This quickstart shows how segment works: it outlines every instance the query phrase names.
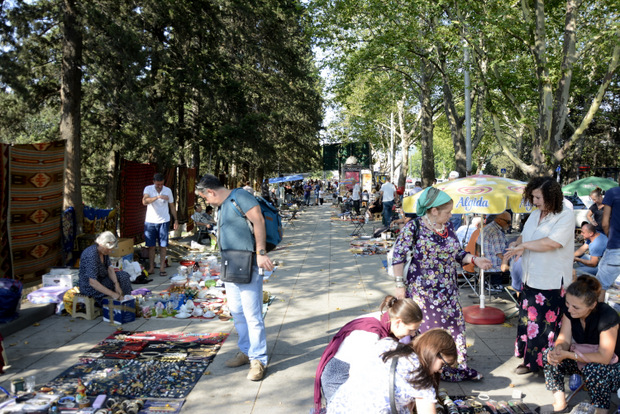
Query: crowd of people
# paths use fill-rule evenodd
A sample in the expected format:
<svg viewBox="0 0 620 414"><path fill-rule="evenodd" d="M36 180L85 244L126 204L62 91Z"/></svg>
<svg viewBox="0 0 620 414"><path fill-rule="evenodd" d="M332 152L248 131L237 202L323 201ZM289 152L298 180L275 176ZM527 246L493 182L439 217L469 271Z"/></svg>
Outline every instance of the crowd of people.
<svg viewBox="0 0 620 414"><path fill-rule="evenodd" d="M514 371L518 375L544 370L547 389L553 393L555 411L560 412L567 408L563 376L580 373L598 413L608 412L611 393L620 388L620 375L618 330L620 318L614 309L603 302L604 293L619 275L620 257L620 188L609 190L602 198L599 188L592 193L593 208L581 230L586 244L575 251L575 216L565 202L559 184L552 177L536 177L527 184L522 197L536 208L528 217L518 238L508 244L505 232L511 228L512 216L507 212L485 218L484 258L463 247L475 243L482 221L467 222L457 233L451 222L453 201L446 193L433 187L423 190L417 201L415 219L406 219L393 248L394 296L386 297L381 309L388 306L388 312L361 317L344 326L332 340L322 356L317 372L315 386L315 405L318 410L324 401L328 413L351 412L351 406L368 413L367 407L373 407L372 412L408 412L414 405L418 412L433 413L438 381L482 380L483 375L467 363L465 322L458 298L457 268L472 265L501 277L509 272L519 293L519 312L514 354L523 361ZM404 308L404 300L412 311L408 318L410 333L394 329L391 324L403 324L404 318L397 319L393 311L397 304ZM574 261L584 267L573 268ZM389 370L394 359L396 368ZM439 333L447 335L444 342Z"/></svg>
<svg viewBox="0 0 620 414"><path fill-rule="evenodd" d="M525 187L523 199L537 208L529 216L516 240L508 244L505 232L511 229L512 217L509 212L467 222L458 229L453 226L453 201L449 195L433 186L423 189L417 200L415 213L403 218L392 252L394 292L383 300L379 312L362 316L346 324L332 339L322 356L316 373L314 401L318 411L325 402L327 413L367 412L407 412L415 405L418 413L433 412L439 381L481 381L484 375L468 364L465 323L459 299L458 271L460 266L474 266L502 277L509 273L519 294L515 356L522 359L514 374L544 371L547 389L553 393L555 411L566 409L563 377L575 373L581 374L593 404L601 414L609 409L610 394L620 387L620 375L618 331L620 316L604 302L604 295L620 274L620 187L610 189L603 195L599 188L591 193L593 205L580 229L586 243L576 250L574 215L566 203L559 185L552 177L535 177ZM194 221L207 233L217 227L221 252L243 250L253 256L249 283L225 282L228 302L239 337L239 352L225 364L231 368L250 363L249 379L256 381L263 378L267 365L265 329L262 317L262 278L257 269L272 270L273 266L265 249L265 225L252 188L228 189L214 176L206 174L195 189L209 205L205 212L197 205ZM131 291L130 275L112 268L108 254L117 246L117 238L110 232L104 232L83 252L80 265L80 291L100 302L103 297L119 298ZM164 184L163 176L155 174L153 185L145 187L143 201L147 208L145 235L149 256L150 271L154 270L155 244L160 246L160 274L165 275L165 260L168 231L178 225L172 192ZM391 213L400 196L394 185L388 180L369 195L354 181L349 196L353 210L358 212L362 206L382 212L384 223L392 223ZM300 197L308 204L311 196L320 204L326 191L338 194L338 183L310 182L284 185L280 197ZM484 256L478 255L479 249L465 247L481 243L476 236L484 224ZM217 222L211 215L213 206L218 208ZM238 214L236 204L245 212L245 217Z"/></svg>

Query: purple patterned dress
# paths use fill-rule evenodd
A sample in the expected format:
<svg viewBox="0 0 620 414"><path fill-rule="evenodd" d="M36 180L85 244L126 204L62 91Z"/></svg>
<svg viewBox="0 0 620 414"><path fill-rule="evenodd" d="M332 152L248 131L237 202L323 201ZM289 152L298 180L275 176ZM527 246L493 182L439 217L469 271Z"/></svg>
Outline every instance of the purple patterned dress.
<svg viewBox="0 0 620 414"><path fill-rule="evenodd" d="M433 328L442 328L448 330L452 335L456 343L458 352L458 368L446 368L440 373L443 381L456 382L474 378L479 374L475 370L467 367L465 324L461 306L459 302L459 289L457 281L457 262L461 263L467 254L461 247L451 225L447 224L448 234L446 238L442 237L422 224L417 218L408 222L402 230L394 245L393 254L393 264L406 263L409 251L415 250L411 264L405 277L406 289L406 295L416 301L424 313L424 320L420 328L421 333ZM417 225L419 228L418 234L414 249L414 240Z"/></svg>

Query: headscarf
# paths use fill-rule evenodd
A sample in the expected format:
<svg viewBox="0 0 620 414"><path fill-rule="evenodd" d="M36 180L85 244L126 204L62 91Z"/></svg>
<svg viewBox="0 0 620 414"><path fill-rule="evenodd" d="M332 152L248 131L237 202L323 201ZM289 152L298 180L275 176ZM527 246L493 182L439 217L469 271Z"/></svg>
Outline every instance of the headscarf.
<svg viewBox="0 0 620 414"><path fill-rule="evenodd" d="M417 201L416 208L416 214L421 217L425 215L428 210L433 207L437 207L447 203L451 201L451 197L446 193L434 187L429 187L424 190L420 196Z"/></svg>

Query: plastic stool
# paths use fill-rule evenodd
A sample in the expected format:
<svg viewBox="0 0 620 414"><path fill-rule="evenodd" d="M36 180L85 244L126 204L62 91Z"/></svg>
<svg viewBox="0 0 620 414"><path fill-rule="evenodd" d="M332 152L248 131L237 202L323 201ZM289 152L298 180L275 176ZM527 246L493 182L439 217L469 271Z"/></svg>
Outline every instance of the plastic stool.
<svg viewBox="0 0 620 414"><path fill-rule="evenodd" d="M82 295L75 295L73 299L72 313L72 317L76 318L78 317L83 318L87 320L92 320L100 316L101 316L101 310L95 306L95 302L94 298ZM84 304L84 311L77 311L77 305L80 303Z"/></svg>

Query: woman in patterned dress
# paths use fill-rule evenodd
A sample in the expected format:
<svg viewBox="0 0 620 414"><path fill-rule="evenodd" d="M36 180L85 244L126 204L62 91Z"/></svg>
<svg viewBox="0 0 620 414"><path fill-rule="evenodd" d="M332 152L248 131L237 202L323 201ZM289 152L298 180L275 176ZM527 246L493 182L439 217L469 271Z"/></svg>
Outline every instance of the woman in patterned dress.
<svg viewBox="0 0 620 414"><path fill-rule="evenodd" d="M127 272L121 271L116 272L113 266L111 266L109 256L110 252L116 248L118 244L116 236L110 231L105 231L98 236L93 245L85 249L82 254L80 259L79 278L79 284L80 294L95 298L96 302L100 305L104 297L108 296L118 300L124 296L130 294L132 290L131 285L130 276Z"/></svg>
<svg viewBox="0 0 620 414"><path fill-rule="evenodd" d="M420 333L435 328L443 328L451 333L456 343L458 351L458 367L444 367L441 374L443 380L451 382L482 379L482 375L467 366L465 323L459 299L459 289L457 281L457 263L463 265L472 263L485 270L493 266L489 259L475 256L464 251L459 242L450 223L453 201L446 193L433 187L428 187L417 200L416 211L418 218L407 223L400 233L393 250L393 269L396 282L396 298L411 297L423 310L424 320L420 328ZM410 254L412 259L405 275L404 268Z"/></svg>

